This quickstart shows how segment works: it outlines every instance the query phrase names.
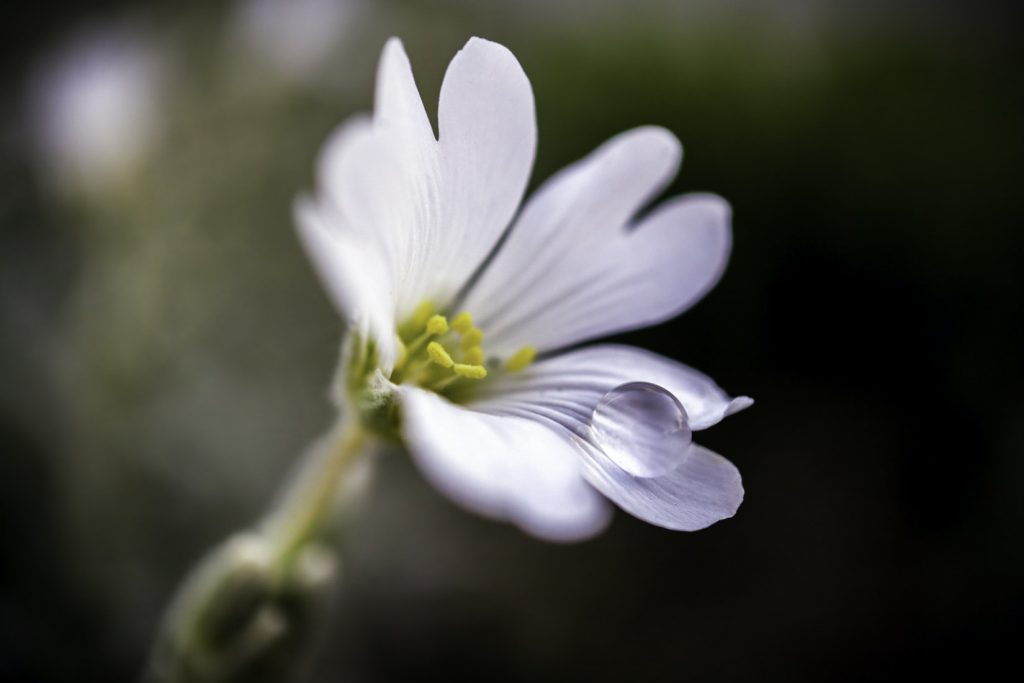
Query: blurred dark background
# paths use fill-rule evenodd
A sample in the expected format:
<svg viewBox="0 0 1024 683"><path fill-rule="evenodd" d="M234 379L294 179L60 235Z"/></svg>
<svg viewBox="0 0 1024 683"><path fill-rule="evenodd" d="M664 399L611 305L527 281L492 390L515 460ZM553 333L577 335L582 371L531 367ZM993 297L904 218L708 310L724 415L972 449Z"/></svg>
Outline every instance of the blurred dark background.
<svg viewBox="0 0 1024 683"><path fill-rule="evenodd" d="M975 2L550 2L330 0L128 3L25 4L0 41L0 379L0 681L125 680L134 677L173 586L204 549L258 517L293 458L332 421L327 391L342 328L297 244L290 215L292 197L311 187L316 150L335 123L371 105L375 61L387 35L403 37L431 116L446 62L471 34L499 40L516 52L536 90L540 137L534 184L625 128L656 122L675 131L687 149L682 173L669 192L710 189L734 204L735 249L728 273L708 299L674 322L623 337L705 370L730 392L756 397L756 406L704 434L702 442L736 462L748 493L738 516L694 535L663 531L618 513L608 533L582 545L549 545L460 511L431 489L400 453L382 460L369 498L345 526L343 580L332 625L311 668L312 681L471 680L850 680L983 675L1018 658L1024 591L1024 446L1021 176L1024 159L1021 17L1016 5Z"/></svg>

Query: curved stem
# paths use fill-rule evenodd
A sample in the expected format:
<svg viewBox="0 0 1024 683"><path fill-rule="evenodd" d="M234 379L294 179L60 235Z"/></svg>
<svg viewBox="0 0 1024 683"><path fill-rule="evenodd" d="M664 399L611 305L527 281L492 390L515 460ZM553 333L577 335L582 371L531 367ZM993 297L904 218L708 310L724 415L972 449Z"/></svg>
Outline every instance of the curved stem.
<svg viewBox="0 0 1024 683"><path fill-rule="evenodd" d="M302 548L321 530L345 474L363 452L368 437L356 420L342 420L313 447L306 461L288 485L273 511L263 525L272 549L274 572L278 577L287 576Z"/></svg>

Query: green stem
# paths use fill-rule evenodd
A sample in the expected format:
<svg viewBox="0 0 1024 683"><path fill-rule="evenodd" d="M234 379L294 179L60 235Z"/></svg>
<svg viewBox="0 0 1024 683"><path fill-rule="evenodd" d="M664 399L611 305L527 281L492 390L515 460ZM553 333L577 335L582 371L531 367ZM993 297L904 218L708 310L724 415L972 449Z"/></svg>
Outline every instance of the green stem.
<svg viewBox="0 0 1024 683"><path fill-rule="evenodd" d="M265 524L265 529L273 550L275 576L283 577L289 574L299 553L307 543L317 535L325 522L345 474L363 452L368 437L356 420L340 421L319 443L315 444L308 460L290 483Z"/></svg>

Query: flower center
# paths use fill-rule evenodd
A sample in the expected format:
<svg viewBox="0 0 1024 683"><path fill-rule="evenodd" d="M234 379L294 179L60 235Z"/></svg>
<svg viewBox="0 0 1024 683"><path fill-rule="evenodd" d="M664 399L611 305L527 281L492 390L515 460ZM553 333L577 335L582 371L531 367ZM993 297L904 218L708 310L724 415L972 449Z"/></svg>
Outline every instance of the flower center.
<svg viewBox="0 0 1024 683"><path fill-rule="evenodd" d="M397 335L400 342L400 354L390 379L397 384L409 382L439 393L444 393L486 378L493 372L519 372L534 360L536 349L527 345L503 360L488 356L483 347L484 332L474 325L472 315L464 310L450 320L436 310L431 302L423 301L409 318L398 326Z"/></svg>

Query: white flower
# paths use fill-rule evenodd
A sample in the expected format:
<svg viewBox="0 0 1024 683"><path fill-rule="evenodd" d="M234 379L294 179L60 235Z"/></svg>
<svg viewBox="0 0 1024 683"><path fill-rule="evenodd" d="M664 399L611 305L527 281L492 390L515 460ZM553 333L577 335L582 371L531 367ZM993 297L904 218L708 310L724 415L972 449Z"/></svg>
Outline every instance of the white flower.
<svg viewBox="0 0 1024 683"><path fill-rule="evenodd" d="M638 211L674 178L682 148L664 128L644 127L625 132L546 182L515 217L535 158L536 126L531 86L514 56L501 45L474 38L451 61L440 92L437 137L433 133L400 41L388 41L380 61L374 115L345 122L326 144L319 167L320 197L300 200L296 210L301 236L330 294L351 323L341 379L347 399L369 424L398 433L427 477L454 500L484 516L510 521L536 536L559 540L581 539L602 529L611 515L606 498L640 519L671 529L696 530L733 515L744 497L740 475L729 461L691 442L690 435L751 404L748 398L731 399L706 376L675 362L629 346L601 345L560 352L580 342L668 320L696 302L715 284L725 267L731 243L729 206L715 195L691 194L667 200L633 224Z"/></svg>
<svg viewBox="0 0 1024 683"><path fill-rule="evenodd" d="M107 189L131 177L161 132L165 67L163 58L157 47L139 32L124 28L102 27L77 36L46 62L31 82L32 125L40 159L49 177L61 190L94 192Z"/></svg>

